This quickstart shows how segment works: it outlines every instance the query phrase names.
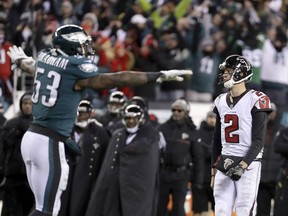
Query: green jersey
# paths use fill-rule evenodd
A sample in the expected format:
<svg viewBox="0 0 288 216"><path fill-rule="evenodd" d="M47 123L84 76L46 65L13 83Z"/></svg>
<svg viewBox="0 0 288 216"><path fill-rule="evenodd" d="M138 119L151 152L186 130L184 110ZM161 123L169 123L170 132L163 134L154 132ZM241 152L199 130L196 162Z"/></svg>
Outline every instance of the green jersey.
<svg viewBox="0 0 288 216"><path fill-rule="evenodd" d="M77 115L77 108L82 96L83 91L74 91L74 85L77 80L83 79L95 76L98 74L98 67L89 59L81 56L65 56L57 54L50 49L40 51L36 63L37 66L34 80L34 86L32 99L33 105L32 109L34 118L33 123L49 128L61 135L69 137Z"/></svg>

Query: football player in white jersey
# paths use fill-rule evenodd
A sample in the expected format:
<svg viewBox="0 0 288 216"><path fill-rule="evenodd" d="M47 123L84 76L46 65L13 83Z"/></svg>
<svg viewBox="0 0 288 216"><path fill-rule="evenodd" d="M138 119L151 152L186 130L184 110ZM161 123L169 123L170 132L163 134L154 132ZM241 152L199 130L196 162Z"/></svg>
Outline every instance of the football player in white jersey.
<svg viewBox="0 0 288 216"><path fill-rule="evenodd" d="M270 99L262 92L246 88L246 82L250 81L253 74L251 63L243 57L238 55L231 55L225 59L225 61L219 65L220 73L220 83L223 83L228 92L220 95L214 101L215 106L213 111L217 114L217 120L212 143L212 153L211 186L214 190L215 206L215 216L230 216L234 210L237 216L255 216L256 212L256 199L260 177L261 163L261 159L263 151L263 144L266 131L267 119L267 115L271 110Z"/></svg>

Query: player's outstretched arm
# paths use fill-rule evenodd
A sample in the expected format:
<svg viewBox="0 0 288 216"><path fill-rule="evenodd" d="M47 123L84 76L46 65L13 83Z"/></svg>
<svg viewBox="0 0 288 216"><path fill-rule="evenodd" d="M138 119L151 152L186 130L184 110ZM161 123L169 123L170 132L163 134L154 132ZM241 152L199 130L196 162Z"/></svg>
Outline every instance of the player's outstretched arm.
<svg viewBox="0 0 288 216"><path fill-rule="evenodd" d="M177 81L182 81L183 79L180 75L192 75L192 70L166 70L168 71L152 72L143 72L127 71L123 71L115 73L106 73L100 74L94 77L89 78L77 81L74 87L77 91L86 88L101 89L118 87L125 86L130 86L141 85L149 82L168 81L176 80Z"/></svg>
<svg viewBox="0 0 288 216"><path fill-rule="evenodd" d="M17 67L18 67L24 71L34 75L36 70L35 65L35 61L32 57L28 57L24 52L22 48L14 45L15 46L9 47L9 51L7 51L7 53L11 59L12 63L13 63L12 68L13 69L15 69Z"/></svg>

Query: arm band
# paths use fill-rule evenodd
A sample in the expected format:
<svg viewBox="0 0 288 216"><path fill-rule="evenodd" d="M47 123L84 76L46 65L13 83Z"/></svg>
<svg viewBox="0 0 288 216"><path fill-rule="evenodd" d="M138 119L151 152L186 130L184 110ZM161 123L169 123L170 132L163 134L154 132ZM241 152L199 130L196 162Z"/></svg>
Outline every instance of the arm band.
<svg viewBox="0 0 288 216"><path fill-rule="evenodd" d="M159 72L148 72L146 73L147 75L147 82L155 82L161 75L161 73Z"/></svg>

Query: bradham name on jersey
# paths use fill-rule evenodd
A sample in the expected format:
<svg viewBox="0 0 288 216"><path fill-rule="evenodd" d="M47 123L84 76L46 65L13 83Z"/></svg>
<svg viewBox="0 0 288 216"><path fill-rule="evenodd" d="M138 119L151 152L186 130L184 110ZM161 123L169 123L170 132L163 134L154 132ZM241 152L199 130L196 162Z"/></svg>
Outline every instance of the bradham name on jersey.
<svg viewBox="0 0 288 216"><path fill-rule="evenodd" d="M46 53L40 53L40 56L39 54L38 60L43 62L44 63L57 67L59 67L63 69L66 69L67 63L68 65L69 60L61 58L62 57L55 57L50 55Z"/></svg>

